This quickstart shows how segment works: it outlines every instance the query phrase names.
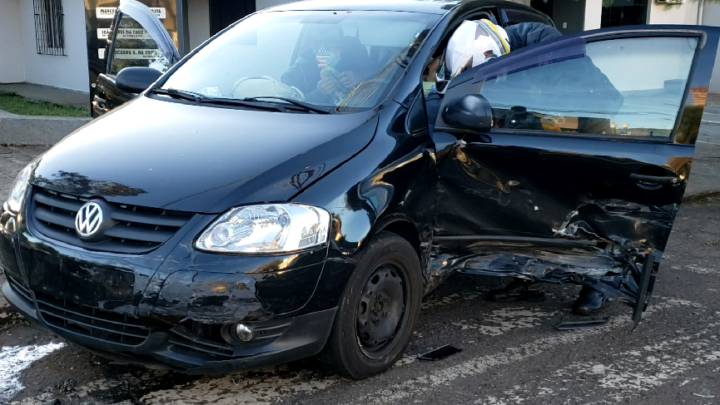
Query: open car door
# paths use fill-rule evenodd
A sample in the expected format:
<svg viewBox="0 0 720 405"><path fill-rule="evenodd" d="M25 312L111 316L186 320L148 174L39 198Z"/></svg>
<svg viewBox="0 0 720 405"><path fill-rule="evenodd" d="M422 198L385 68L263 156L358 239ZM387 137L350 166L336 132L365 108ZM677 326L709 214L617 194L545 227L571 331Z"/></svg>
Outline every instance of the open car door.
<svg viewBox="0 0 720 405"><path fill-rule="evenodd" d="M463 72L448 85L433 134L438 148L439 194L435 240L439 257L466 273L517 277L536 281L571 282L587 285L636 307L636 315L644 309L689 177L698 132L718 46L719 28L698 26L638 26L585 32L522 49Z"/></svg>
<svg viewBox="0 0 720 405"><path fill-rule="evenodd" d="M106 50L106 68L105 73L99 75L93 89L93 116L99 116L135 97L136 94L127 93L118 89L115 83L115 77L123 68L136 66L151 67L163 72L179 60L180 56L169 34L158 17L147 6L134 0L121 0L120 5L117 10Z"/></svg>

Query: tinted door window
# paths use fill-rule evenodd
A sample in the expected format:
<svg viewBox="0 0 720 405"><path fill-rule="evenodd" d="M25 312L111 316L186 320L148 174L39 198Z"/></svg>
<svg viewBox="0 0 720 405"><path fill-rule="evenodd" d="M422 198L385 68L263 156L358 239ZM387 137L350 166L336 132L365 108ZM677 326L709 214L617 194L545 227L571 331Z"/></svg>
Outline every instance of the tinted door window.
<svg viewBox="0 0 720 405"><path fill-rule="evenodd" d="M564 132L638 136L669 137L675 125L697 45L697 38L660 37L656 38L631 38L601 41L563 49L552 60L528 58L521 61L523 65L512 65L512 73L488 78L482 84L480 93L488 99L493 108L496 128L529 129Z"/></svg>
<svg viewBox="0 0 720 405"><path fill-rule="evenodd" d="M163 72L169 68L170 63L146 30L135 20L127 15L123 15L119 21L117 33L110 61L109 74L115 75L121 70L126 67L151 67Z"/></svg>

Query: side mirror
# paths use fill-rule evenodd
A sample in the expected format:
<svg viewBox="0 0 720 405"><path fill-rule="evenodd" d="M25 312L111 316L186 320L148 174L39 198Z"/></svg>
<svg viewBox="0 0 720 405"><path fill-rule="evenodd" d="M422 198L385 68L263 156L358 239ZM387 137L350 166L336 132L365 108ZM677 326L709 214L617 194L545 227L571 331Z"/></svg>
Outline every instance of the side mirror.
<svg viewBox="0 0 720 405"><path fill-rule="evenodd" d="M130 67L122 69L117 75L116 80L116 85L118 89L129 93L140 93L144 91L162 75L162 73L155 69L147 67Z"/></svg>
<svg viewBox="0 0 720 405"><path fill-rule="evenodd" d="M470 94L451 101L447 104L442 112L442 117L446 124L455 127L480 132L489 132L492 127L492 109L489 102L482 96L478 94Z"/></svg>

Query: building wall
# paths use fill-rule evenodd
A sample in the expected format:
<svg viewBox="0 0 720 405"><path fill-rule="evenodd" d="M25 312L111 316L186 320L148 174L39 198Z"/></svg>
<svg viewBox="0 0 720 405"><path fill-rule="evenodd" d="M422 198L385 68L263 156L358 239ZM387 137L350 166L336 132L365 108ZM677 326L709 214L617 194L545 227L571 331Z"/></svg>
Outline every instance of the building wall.
<svg viewBox="0 0 720 405"><path fill-rule="evenodd" d="M649 4L649 13L648 24L687 24L692 25L697 24L698 18L698 10L699 0L683 0L682 4L670 6L656 3L652 0L648 0Z"/></svg>
<svg viewBox="0 0 720 405"><path fill-rule="evenodd" d="M583 31L584 27L585 9L585 1L565 0L555 0L553 6L553 20L558 30L564 34L568 34Z"/></svg>
<svg viewBox="0 0 720 405"><path fill-rule="evenodd" d="M256 10L259 10L270 7L295 1L297 0L256 0Z"/></svg>
<svg viewBox="0 0 720 405"><path fill-rule="evenodd" d="M187 0L188 8L188 32L190 49L194 49L210 37L210 27L209 4L209 0Z"/></svg>
<svg viewBox="0 0 720 405"><path fill-rule="evenodd" d="M602 6L602 0L585 0L584 30L590 30L597 29L601 28Z"/></svg>
<svg viewBox="0 0 720 405"><path fill-rule="evenodd" d="M88 69L84 6L82 1L74 0L63 0L65 46L66 56L37 55L33 4L33 0L19 0L22 30L24 63L25 67L25 81L32 83L85 92L89 91L88 84L89 80ZM9 0L1 0L5 2Z"/></svg>
<svg viewBox="0 0 720 405"><path fill-rule="evenodd" d="M702 8L701 21L702 25L720 26L720 4L705 1ZM718 52L715 63L709 91L715 93L720 93L720 52Z"/></svg>
<svg viewBox="0 0 720 405"><path fill-rule="evenodd" d="M0 0L0 83L10 83L21 82L25 80L25 73L23 47L23 40L20 17L20 0Z"/></svg>

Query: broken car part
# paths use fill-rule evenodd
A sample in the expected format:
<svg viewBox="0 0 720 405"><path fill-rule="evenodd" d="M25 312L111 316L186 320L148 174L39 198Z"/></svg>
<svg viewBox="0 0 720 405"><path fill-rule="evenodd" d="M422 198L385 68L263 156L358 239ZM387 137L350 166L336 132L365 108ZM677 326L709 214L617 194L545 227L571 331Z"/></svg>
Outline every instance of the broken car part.
<svg viewBox="0 0 720 405"><path fill-rule="evenodd" d="M560 323L556 327L557 330L566 330L587 329L599 327L607 325L610 319L609 317L599 319L583 320L567 320L561 319Z"/></svg>
<svg viewBox="0 0 720 405"><path fill-rule="evenodd" d="M463 350L448 344L419 355L417 356L418 360L429 361L436 361L441 360L451 355L461 352Z"/></svg>

